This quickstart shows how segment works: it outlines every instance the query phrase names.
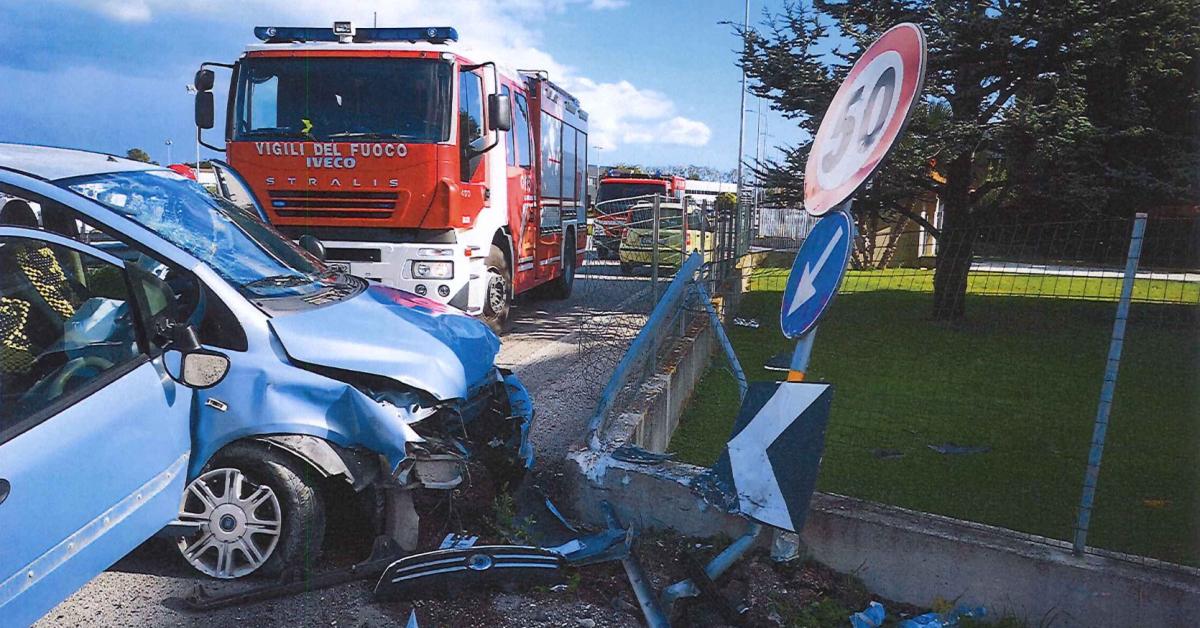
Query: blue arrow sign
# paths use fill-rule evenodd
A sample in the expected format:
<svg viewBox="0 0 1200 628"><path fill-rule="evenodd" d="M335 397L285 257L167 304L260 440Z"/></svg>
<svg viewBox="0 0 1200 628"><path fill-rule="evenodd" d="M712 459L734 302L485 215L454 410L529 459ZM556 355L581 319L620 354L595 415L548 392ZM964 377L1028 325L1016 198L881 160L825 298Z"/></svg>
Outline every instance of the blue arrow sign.
<svg viewBox="0 0 1200 628"><path fill-rule="evenodd" d="M781 326L784 334L789 338L798 338L813 328L831 301L839 286L848 264L854 227L850 216L841 210L825 215L812 229L799 250L789 276L781 308Z"/></svg>
<svg viewBox="0 0 1200 628"><path fill-rule="evenodd" d="M830 384L775 382L754 382L746 395L725 450L712 470L716 489L735 500L732 508L763 523L798 533L803 526L814 489L822 455L833 391Z"/></svg>

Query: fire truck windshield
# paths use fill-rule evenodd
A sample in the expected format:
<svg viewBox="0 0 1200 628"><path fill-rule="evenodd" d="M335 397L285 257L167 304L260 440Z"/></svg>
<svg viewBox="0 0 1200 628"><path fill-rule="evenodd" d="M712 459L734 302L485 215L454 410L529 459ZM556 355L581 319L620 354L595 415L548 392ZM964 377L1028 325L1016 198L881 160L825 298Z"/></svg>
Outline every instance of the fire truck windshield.
<svg viewBox="0 0 1200 628"><path fill-rule="evenodd" d="M67 187L97 201L146 228L210 266L214 271L247 295L255 298L298 297L329 289L332 284L345 280L321 262L245 211L211 195L197 183L171 171L150 170L146 171L88 175L64 181Z"/></svg>
<svg viewBox="0 0 1200 628"><path fill-rule="evenodd" d="M644 183L609 183L601 182L597 196L597 203L616 200L627 199L656 194L665 194L666 187L662 181L649 180Z"/></svg>
<svg viewBox="0 0 1200 628"><path fill-rule="evenodd" d="M233 140L278 139L308 139L312 140L393 139L413 143L430 143L448 141L450 137L452 64L439 60L380 57L252 57L240 61Z"/></svg>

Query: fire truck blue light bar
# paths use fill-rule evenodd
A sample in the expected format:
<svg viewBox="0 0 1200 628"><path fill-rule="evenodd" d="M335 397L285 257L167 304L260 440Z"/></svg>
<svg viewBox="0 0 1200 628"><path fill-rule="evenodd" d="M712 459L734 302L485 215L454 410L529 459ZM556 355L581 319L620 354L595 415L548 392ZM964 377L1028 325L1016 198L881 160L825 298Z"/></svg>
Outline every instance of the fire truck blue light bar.
<svg viewBox="0 0 1200 628"><path fill-rule="evenodd" d="M399 27L397 28L359 28L354 31L353 42L360 43L399 41L411 42L426 41L432 43L442 43L458 40L458 33L454 27ZM260 26L254 28L255 37L266 43L315 42L339 42L339 36L332 28L310 27L286 27Z"/></svg>

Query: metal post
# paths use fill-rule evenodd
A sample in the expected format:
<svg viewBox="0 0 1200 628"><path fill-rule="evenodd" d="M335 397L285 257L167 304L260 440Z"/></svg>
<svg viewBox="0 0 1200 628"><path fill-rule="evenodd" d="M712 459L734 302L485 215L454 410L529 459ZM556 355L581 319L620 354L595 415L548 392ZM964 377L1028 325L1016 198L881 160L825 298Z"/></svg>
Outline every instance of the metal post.
<svg viewBox="0 0 1200 628"><path fill-rule="evenodd" d="M802 336L797 342L789 367L789 371L787 381L792 382L803 382L807 372L817 328L814 326L810 331Z"/></svg>
<svg viewBox="0 0 1200 628"><path fill-rule="evenodd" d="M746 71L743 63L741 78L741 89L739 113L739 123L737 169L737 188L736 192L737 202L735 208L735 221L733 232L734 249L736 250L740 223L740 217L743 206L743 170L744 136L746 105ZM745 0L744 7L743 32L748 31L749 9L749 0Z"/></svg>
<svg viewBox="0 0 1200 628"><path fill-rule="evenodd" d="M660 197L656 194L652 200L652 250L651 273L651 287L652 303L658 301L659 252L660 222Z"/></svg>
<svg viewBox="0 0 1200 628"><path fill-rule="evenodd" d="M687 240L690 229L688 222L688 198L685 193L681 198L681 217L680 227L681 231L680 248L680 253L677 268L681 268L684 260L687 254ZM703 246L703 238L701 244L701 256L704 257Z"/></svg>
<svg viewBox="0 0 1200 628"><path fill-rule="evenodd" d="M1138 266L1147 215L1139 212L1135 217L1122 285L1122 290L1115 317L1107 361L1083 486L1073 544L1074 554L1082 554L1085 548L1111 408L1124 341L1126 324L1132 292Z"/></svg>
<svg viewBox="0 0 1200 628"><path fill-rule="evenodd" d="M712 299L702 282L696 282L694 286L698 297L706 308L712 326L720 344L725 352L738 384L740 400L744 400L748 390L748 382L739 360L727 335L719 315L712 303Z"/></svg>

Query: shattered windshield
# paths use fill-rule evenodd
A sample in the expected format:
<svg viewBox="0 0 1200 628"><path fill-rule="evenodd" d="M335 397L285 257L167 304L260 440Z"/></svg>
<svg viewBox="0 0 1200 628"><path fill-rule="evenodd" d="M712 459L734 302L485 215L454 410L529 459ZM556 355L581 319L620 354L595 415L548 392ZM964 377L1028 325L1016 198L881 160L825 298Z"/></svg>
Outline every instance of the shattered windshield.
<svg viewBox="0 0 1200 628"><path fill-rule="evenodd" d="M88 175L61 182L68 188L95 200L140 224L203 262L245 294L254 297L282 297L301 296L324 290L339 281L337 274L332 272L321 262L248 213L211 195L198 184L171 171L152 170L148 171Z"/></svg>
<svg viewBox="0 0 1200 628"><path fill-rule="evenodd" d="M326 57L249 57L239 65L234 140L245 140L277 138L318 140L357 139L392 139L415 143L448 142L450 133L452 64L439 60L399 58Z"/></svg>

